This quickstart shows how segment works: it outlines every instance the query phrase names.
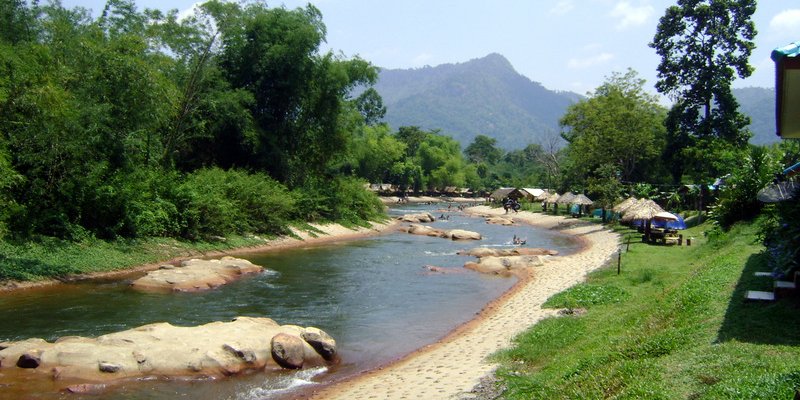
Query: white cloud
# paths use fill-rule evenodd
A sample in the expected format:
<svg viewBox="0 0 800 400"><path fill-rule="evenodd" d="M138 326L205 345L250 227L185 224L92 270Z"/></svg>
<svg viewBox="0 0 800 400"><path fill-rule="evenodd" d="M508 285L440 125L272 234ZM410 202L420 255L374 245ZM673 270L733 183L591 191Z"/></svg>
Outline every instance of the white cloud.
<svg viewBox="0 0 800 400"><path fill-rule="evenodd" d="M777 31L783 31L796 32L800 24L800 9L788 9L790 10L785 10L777 14L770 20L769 25L770 28Z"/></svg>
<svg viewBox="0 0 800 400"><path fill-rule="evenodd" d="M567 66L572 69L583 69L599 65L604 64L614 59L614 55L610 53L605 52L593 56L582 58L573 58L568 61Z"/></svg>
<svg viewBox="0 0 800 400"><path fill-rule="evenodd" d="M557 15L563 15L568 13L575 8L574 4L572 0L560 0L548 11L552 14Z"/></svg>
<svg viewBox="0 0 800 400"><path fill-rule="evenodd" d="M619 19L616 29L623 30L630 27L640 26L646 23L650 16L654 14L654 8L649 5L645 5L637 7L632 5L627 1L622 1L617 4L610 13L611 17Z"/></svg>

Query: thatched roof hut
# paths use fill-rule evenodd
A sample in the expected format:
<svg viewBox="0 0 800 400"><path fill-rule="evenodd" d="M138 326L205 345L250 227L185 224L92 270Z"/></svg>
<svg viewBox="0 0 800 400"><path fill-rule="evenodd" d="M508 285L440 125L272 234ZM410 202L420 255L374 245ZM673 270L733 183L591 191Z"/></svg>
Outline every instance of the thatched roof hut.
<svg viewBox="0 0 800 400"><path fill-rule="evenodd" d="M639 200L634 197L630 197L615 205L611 210L617 213L622 213L638 202L638 201Z"/></svg>
<svg viewBox="0 0 800 400"><path fill-rule="evenodd" d="M556 202L558 204L571 204L573 199L577 196L571 192L567 192L559 197Z"/></svg>
<svg viewBox="0 0 800 400"><path fill-rule="evenodd" d="M636 220L650 220L657 214L664 211L660 206L650 199L640 199L637 203L626 210L623 215L620 221L624 222L628 222Z"/></svg>
<svg viewBox="0 0 800 400"><path fill-rule="evenodd" d="M550 204L554 204L559 200L560 196L557 192L554 192L548 196L545 200L544 202Z"/></svg>
<svg viewBox="0 0 800 400"><path fill-rule="evenodd" d="M543 202L547 200L551 195L552 194L548 191L550 190L545 189L542 193L535 197L535 201Z"/></svg>
<svg viewBox="0 0 800 400"><path fill-rule="evenodd" d="M574 197L574 199L569 203L573 204L577 204L582 206L591 205L595 203L585 195L583 194L579 194Z"/></svg>

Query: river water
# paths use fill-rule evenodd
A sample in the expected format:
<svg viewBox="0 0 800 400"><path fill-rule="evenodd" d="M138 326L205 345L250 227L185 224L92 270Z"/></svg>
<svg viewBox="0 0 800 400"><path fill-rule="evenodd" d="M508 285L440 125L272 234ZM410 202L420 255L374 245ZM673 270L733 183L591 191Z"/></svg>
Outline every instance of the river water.
<svg viewBox="0 0 800 400"><path fill-rule="evenodd" d="M336 339L342 360L338 366L267 376L257 373L215 381L201 380L150 380L118 384L104 393L85 397L93 399L172 399L176 398L249 400L290 398L299 391L379 366L438 340L461 324L470 320L489 302L513 286L515 279L480 274L461 268L471 258L455 255L458 250L479 246L508 247L514 235L528 239L527 247L546 247L568 254L578 246L572 239L554 232L536 230L527 226L506 227L486 224L480 219L438 209L434 206L406 206L390 209L392 215L424 211L447 215L450 219L430 224L440 229L466 229L480 232L484 238L478 242L456 242L439 238L392 233L352 241L239 256L270 270L204 293L146 294L129 289L130 279L83 282L0 295L0 342L37 337L51 340L68 335L95 336L160 321L186 326L231 319L237 316L267 316L280 323L319 327ZM49 392L55 389L51 383L32 382L7 386L0 371L0 396L24 394L28 398L47 399L83 397ZM425 265L443 267L448 273L430 273Z"/></svg>

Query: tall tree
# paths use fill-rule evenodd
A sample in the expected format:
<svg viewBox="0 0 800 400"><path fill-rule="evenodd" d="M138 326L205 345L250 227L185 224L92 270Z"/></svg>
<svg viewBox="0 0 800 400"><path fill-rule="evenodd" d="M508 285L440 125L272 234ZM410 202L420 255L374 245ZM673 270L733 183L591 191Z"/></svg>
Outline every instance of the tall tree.
<svg viewBox="0 0 800 400"><path fill-rule="evenodd" d="M716 139L720 139L737 148L743 149L751 135L746 129L750 119L738 112L738 105L731 91L731 84L735 76L746 78L753 72L748 60L754 47L755 28L751 18L756 9L756 0L678 0L676 5L668 8L658 24L656 35L650 45L661 58L656 89L676 101L670 113L668 127L668 143L666 155L673 167L672 173L675 180L679 181L687 166L687 154L683 151L702 142L700 146L713 148Z"/></svg>
<svg viewBox="0 0 800 400"><path fill-rule="evenodd" d="M490 164L496 163L503 155L503 151L496 147L497 139L483 135L477 135L473 141L464 151L465 154L470 162L477 164L483 162Z"/></svg>
<svg viewBox="0 0 800 400"><path fill-rule="evenodd" d="M661 154L665 111L655 96L645 92L643 88L645 81L634 71L629 69L625 74L615 73L588 98L571 106L560 122L563 130L562 137L569 142L568 153L573 176L587 178L595 176L602 177L615 177L625 182L645 180L652 177L658 167L657 158ZM581 186L586 182L574 182Z"/></svg>

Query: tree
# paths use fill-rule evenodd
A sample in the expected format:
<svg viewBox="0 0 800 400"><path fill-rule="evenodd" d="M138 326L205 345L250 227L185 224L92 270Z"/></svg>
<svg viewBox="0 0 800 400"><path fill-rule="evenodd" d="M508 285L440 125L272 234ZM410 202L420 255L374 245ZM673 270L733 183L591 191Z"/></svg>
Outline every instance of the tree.
<svg viewBox="0 0 800 400"><path fill-rule="evenodd" d="M367 125L377 125L384 117L387 110L383 103L381 96L374 88L369 88L355 99L357 108L363 117L364 121Z"/></svg>
<svg viewBox="0 0 800 400"><path fill-rule="evenodd" d="M713 142L720 139L739 149L744 149L750 136L746 128L750 119L738 112L738 105L731 91L731 84L736 75L741 78L749 77L753 70L748 61L754 45L753 41L756 31L751 18L756 9L756 0L678 0L677 5L668 8L658 24L656 35L650 45L661 58L658 70L657 90L671 97L676 102L669 114L666 157L673 166L672 171L673 178L677 183L687 168L685 149L692 147L700 140ZM719 171L710 171L704 175L713 175ZM705 143L705 147L716 147ZM702 176L704 171L697 171Z"/></svg>
<svg viewBox="0 0 800 400"><path fill-rule="evenodd" d="M477 164L483 162L490 164L496 163L503 156L503 151L495 146L497 142L497 139L483 135L479 135L474 138L472 143L468 145L464 151L468 161Z"/></svg>
<svg viewBox="0 0 800 400"><path fill-rule="evenodd" d="M659 105L656 97L645 92L643 88L645 81L639 78L636 72L629 69L625 74L613 73L590 97L571 106L561 120L562 136L569 144L567 151L573 176L586 178L593 177L613 177L624 182L640 181L650 178L658 172L658 157L661 153L665 110ZM574 182L580 186L586 182Z"/></svg>

